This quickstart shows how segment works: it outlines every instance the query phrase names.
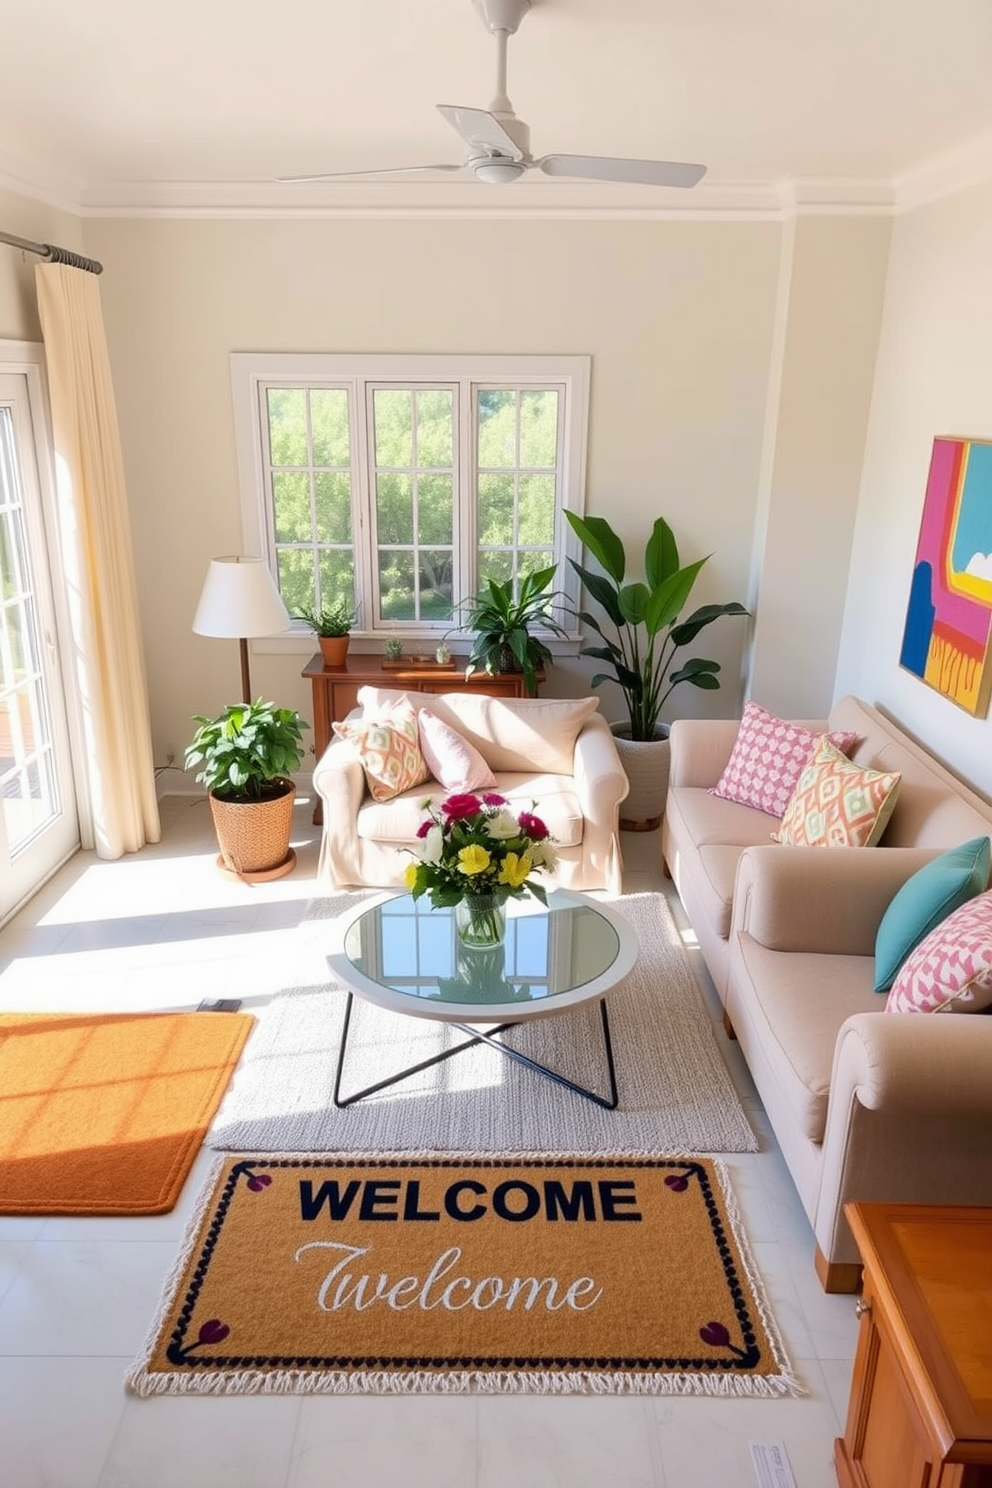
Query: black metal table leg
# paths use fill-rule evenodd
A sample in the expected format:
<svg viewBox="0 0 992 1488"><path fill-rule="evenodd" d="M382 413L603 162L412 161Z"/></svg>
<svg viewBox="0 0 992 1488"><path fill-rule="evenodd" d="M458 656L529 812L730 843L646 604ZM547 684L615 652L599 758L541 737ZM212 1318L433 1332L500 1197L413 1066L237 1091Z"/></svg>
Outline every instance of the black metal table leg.
<svg viewBox="0 0 992 1488"><path fill-rule="evenodd" d="M498 1050L508 1058L542 1075L565 1088L608 1110L615 1110L619 1101L614 1059L605 998L600 1000L601 1021L610 1087L610 1097L606 1098L578 1084L567 1077L532 1059L498 1040L494 1035L506 1031L506 1027L520 1026L511 1024L488 1033L476 1033L476 1039ZM453 1024L463 1032L472 1032L471 1025Z"/></svg>

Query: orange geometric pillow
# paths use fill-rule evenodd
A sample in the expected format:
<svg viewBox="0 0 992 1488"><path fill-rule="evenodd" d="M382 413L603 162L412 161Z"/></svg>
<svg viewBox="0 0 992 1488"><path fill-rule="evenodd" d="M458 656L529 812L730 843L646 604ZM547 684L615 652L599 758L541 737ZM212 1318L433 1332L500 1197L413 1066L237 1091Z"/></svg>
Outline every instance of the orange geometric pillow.
<svg viewBox="0 0 992 1488"><path fill-rule="evenodd" d="M791 845L810 846L873 846L880 840L896 803L901 777L900 772L882 772L866 769L851 762L825 738L821 737L802 773L777 833L771 834L773 840Z"/></svg>
<svg viewBox="0 0 992 1488"><path fill-rule="evenodd" d="M378 717L333 724L334 733L356 745L371 796L377 802L388 801L404 791L429 779L430 772L420 748L417 721L412 706L406 701L396 704Z"/></svg>

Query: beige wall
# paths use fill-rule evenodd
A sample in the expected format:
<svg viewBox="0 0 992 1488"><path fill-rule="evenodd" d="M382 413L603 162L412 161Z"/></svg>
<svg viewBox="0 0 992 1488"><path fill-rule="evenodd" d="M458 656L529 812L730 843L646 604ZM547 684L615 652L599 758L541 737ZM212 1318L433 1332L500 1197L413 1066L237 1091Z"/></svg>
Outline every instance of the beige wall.
<svg viewBox="0 0 992 1488"><path fill-rule="evenodd" d="M0 338L41 342L41 337L34 286L34 268L41 258L0 243ZM0 231L39 243L50 243L82 252L82 224L76 217L0 188Z"/></svg>
<svg viewBox="0 0 992 1488"><path fill-rule="evenodd" d="M837 677L837 693L856 692L887 710L955 770L992 798L992 721L974 719L898 665L932 441L938 433L992 439L992 297L988 291L992 253L992 183L916 210L895 223L875 386L860 495L850 586Z"/></svg>
<svg viewBox="0 0 992 1488"><path fill-rule="evenodd" d="M189 628L208 559L241 546L228 358L232 350L413 352L584 353L592 357L587 510L608 515L638 554L657 514L672 522L686 560L714 553L698 584L699 602L747 598L779 267L779 224L438 221L90 221L85 224L87 250L105 262L103 300L117 393L135 540L157 759L186 744L193 712L214 710L238 695L237 643L197 638ZM728 619L709 631L705 651L723 661L728 685L717 695L679 690L676 710L731 714L740 708L746 623ZM252 686L309 715L309 692L298 676L310 648L297 657L267 654L252 658ZM574 693L591 669L573 660L552 671L547 692ZM608 716L621 716L616 698L603 698Z"/></svg>

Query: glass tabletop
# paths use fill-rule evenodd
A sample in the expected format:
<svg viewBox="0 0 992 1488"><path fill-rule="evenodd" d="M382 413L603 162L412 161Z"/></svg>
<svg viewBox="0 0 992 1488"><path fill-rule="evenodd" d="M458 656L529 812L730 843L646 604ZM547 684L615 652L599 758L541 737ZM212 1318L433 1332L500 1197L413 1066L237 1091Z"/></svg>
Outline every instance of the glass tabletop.
<svg viewBox="0 0 992 1488"><path fill-rule="evenodd" d="M426 895L417 901L405 893L360 912L343 937L343 959L358 976L353 985L366 996L380 988L392 1007L409 998L409 1010L429 1014L428 1005L453 1011L460 1007L518 1009L521 1013L551 1010L555 1000L582 1001L582 988L595 995L624 974L630 952L621 929L611 912L580 896L559 891L550 895L547 910L535 900L509 900L505 941L499 948L478 949L463 946L456 935L453 909L432 909Z"/></svg>

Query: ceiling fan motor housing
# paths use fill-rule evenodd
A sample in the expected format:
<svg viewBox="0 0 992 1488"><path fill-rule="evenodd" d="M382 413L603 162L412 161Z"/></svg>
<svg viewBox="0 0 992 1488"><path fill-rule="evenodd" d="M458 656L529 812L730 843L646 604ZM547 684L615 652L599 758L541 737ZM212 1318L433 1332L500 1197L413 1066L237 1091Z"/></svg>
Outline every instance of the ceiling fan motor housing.
<svg viewBox="0 0 992 1488"><path fill-rule="evenodd" d="M531 0L473 0L474 5L488 29L494 33L501 30L511 34L515 34L523 17L529 9Z"/></svg>

